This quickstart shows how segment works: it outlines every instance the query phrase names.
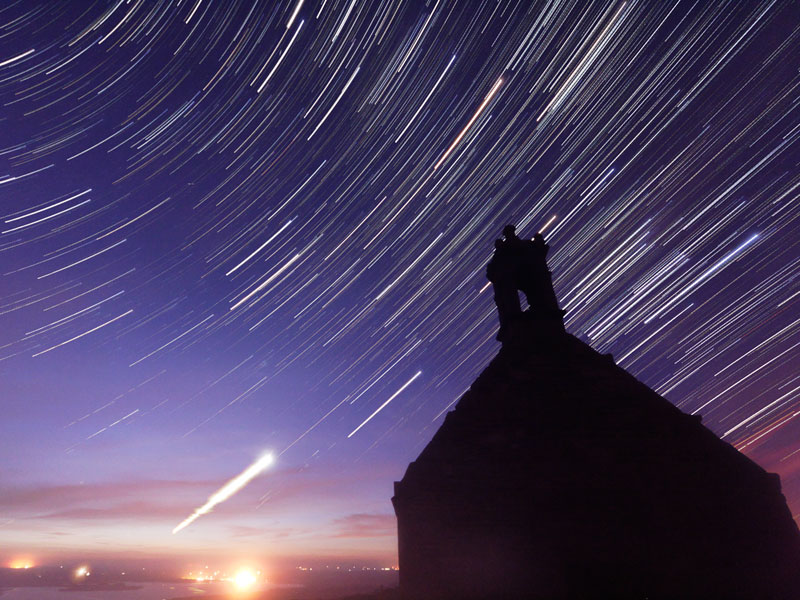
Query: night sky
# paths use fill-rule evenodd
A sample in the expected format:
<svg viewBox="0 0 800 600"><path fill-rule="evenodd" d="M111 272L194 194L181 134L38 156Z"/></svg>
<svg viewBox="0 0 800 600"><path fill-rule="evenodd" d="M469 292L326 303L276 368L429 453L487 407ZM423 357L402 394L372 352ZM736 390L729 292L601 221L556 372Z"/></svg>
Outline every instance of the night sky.
<svg viewBox="0 0 800 600"><path fill-rule="evenodd" d="M57 2L13 0L0 7L0 362L0 539L6 552L258 554L266 561L348 555L390 564L396 560L392 488L464 391L498 350L496 313L484 268L504 224L515 223L522 237L543 231L551 247L549 261L569 332L615 357L617 363L771 471L780 473L793 514L800 513L800 88L800 6L795 2L448 2L126 0ZM172 530L225 483L270 451L276 461L239 493L173 536Z"/></svg>

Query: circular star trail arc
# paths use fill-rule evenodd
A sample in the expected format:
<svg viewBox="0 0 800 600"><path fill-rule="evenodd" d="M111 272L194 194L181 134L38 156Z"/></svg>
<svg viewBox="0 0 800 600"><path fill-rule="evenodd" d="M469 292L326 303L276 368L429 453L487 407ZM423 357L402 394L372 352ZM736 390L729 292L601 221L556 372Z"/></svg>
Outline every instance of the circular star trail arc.
<svg viewBox="0 0 800 600"><path fill-rule="evenodd" d="M430 437L446 411L497 350L495 312L483 273L495 238L507 222L525 236L544 229L552 248L550 262L569 331L614 355L622 366L770 469L782 472L789 503L800 512L798 354L800 315L800 173L798 84L799 13L797 3L507 2L308 2L147 2L142 0L53 3L18 0L0 7L0 191L2 279L0 361L14 405L14 445L25 449L56 435L63 476L77 478L77 461L93 461L97 447L113 453L114 441L142 436L160 439L162 476L178 476L178 461L200 435L209 457L232 447L244 455L268 447L297 464L326 461L332 471L354 463L388 463L395 478ZM34 452L14 458L33 474L49 471ZM225 480L245 462L239 457L215 468Z"/></svg>

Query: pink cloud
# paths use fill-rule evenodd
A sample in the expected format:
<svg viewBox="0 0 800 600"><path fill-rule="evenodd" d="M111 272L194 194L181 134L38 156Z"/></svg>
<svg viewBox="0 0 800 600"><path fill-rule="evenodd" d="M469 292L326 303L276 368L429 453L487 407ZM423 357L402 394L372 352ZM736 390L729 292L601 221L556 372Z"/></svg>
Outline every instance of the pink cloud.
<svg viewBox="0 0 800 600"><path fill-rule="evenodd" d="M396 532L396 519L394 515L390 514L377 514L357 513L333 520L333 524L337 531L332 537L337 538L352 538L375 537L394 536Z"/></svg>
<svg viewBox="0 0 800 600"><path fill-rule="evenodd" d="M0 513L22 519L38 518L51 519L140 519L177 518L185 511L187 502L203 495L204 491L212 489L216 483L207 481L172 481L150 480L137 482L65 485L50 486L46 485L0 489Z"/></svg>

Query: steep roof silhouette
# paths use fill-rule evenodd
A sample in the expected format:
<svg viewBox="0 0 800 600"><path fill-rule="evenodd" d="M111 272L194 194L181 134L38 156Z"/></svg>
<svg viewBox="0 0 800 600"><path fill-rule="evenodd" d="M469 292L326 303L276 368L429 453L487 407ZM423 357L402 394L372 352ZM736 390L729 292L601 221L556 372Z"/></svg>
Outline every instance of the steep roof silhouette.
<svg viewBox="0 0 800 600"><path fill-rule="evenodd" d="M401 594L407 599L492 598L800 599L800 535L782 494L778 475L770 474L703 426L700 419L686 414L580 340L562 331L557 323L527 313L508 330L501 350L466 392L424 450L395 485L393 501L398 520Z"/></svg>

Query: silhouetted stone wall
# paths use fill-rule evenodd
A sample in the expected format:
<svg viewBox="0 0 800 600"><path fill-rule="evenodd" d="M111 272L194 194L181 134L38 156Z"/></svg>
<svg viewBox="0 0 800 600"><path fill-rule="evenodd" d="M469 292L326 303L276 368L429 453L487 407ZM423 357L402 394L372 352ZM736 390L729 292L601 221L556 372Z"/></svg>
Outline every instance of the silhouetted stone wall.
<svg viewBox="0 0 800 600"><path fill-rule="evenodd" d="M494 598L749 598L800 598L800 535L782 495L778 476L768 473L702 426L699 419L685 414L613 363L570 335L520 324L496 357L474 383L396 487L393 501L398 520L401 591L405 599Z"/></svg>

